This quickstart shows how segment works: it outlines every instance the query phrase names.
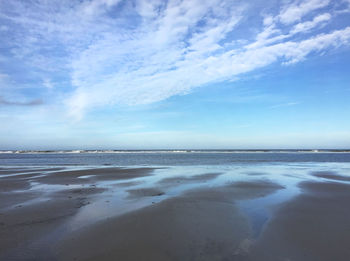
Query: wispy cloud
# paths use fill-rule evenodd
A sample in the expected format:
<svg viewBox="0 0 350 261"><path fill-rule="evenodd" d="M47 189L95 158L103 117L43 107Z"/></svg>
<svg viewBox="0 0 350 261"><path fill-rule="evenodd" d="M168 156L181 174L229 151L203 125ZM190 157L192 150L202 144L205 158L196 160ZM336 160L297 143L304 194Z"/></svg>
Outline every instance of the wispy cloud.
<svg viewBox="0 0 350 261"><path fill-rule="evenodd" d="M300 104L299 102L286 102L288 103L283 103L271 106L270 108L273 109L284 107L288 107L293 106Z"/></svg>
<svg viewBox="0 0 350 261"><path fill-rule="evenodd" d="M14 106L36 106L44 104L42 103L44 102L40 99L36 99L28 101L13 101L5 99L4 98L0 96L0 107L1 105Z"/></svg>
<svg viewBox="0 0 350 261"><path fill-rule="evenodd" d="M316 10L327 6L330 2L330 0L306 0L302 1L294 1L293 3L285 5L282 9L282 10L278 18L282 23L287 24L291 24L297 21L299 21L305 16L311 12Z"/></svg>
<svg viewBox="0 0 350 261"><path fill-rule="evenodd" d="M8 79L9 76L7 74L1 73L0 74L0 84L3 80L4 82L7 78Z"/></svg>
<svg viewBox="0 0 350 261"><path fill-rule="evenodd" d="M307 32L313 28L321 24L323 24L330 20L331 19L331 15L328 13L324 13L313 18L313 20L300 23L296 24L292 30L291 29L291 34L295 34L301 32Z"/></svg>
<svg viewBox="0 0 350 261"><path fill-rule="evenodd" d="M47 78L43 79L43 83L42 81L43 86L47 88L47 89L51 89L54 88L54 85L50 79Z"/></svg>
<svg viewBox="0 0 350 261"><path fill-rule="evenodd" d="M236 79L240 75L276 63L287 65L302 61L312 54L320 53L349 44L350 36L350 27L331 28L321 33L317 30L326 24L330 23L339 10L330 0L303 0L289 1L281 6L275 13L266 13L266 10L255 10L253 5L241 1L195 0L143 1L100 0L86 1L44 1L26 2L13 0L8 3L0 2L0 18L6 27L11 27L12 42L6 42L13 56L41 77L41 84L51 89L52 84L51 73L53 72L69 79L71 90L63 101L72 116L79 118L88 110L95 107L113 104L145 104L163 100L174 95L185 94L197 87L216 82ZM245 37L235 37L245 29L246 15L257 14L257 27L253 30L256 34Z"/></svg>

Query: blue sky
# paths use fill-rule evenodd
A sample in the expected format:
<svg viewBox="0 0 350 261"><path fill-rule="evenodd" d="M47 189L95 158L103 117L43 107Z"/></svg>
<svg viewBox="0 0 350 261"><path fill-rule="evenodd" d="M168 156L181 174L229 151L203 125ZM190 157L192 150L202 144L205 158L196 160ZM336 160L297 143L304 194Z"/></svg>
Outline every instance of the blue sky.
<svg viewBox="0 0 350 261"><path fill-rule="evenodd" d="M350 140L350 0L312 0L250 1L188 0L184 1L104 0L76 1L72 0L0 1L0 149L105 149L220 148L244 149L255 148L350 148Z"/></svg>

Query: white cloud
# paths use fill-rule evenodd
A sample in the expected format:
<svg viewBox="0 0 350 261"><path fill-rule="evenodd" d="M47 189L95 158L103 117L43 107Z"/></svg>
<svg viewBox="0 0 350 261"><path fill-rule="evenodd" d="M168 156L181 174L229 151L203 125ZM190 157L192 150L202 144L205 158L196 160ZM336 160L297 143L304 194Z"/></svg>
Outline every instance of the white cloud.
<svg viewBox="0 0 350 261"><path fill-rule="evenodd" d="M268 65L281 59L284 64L290 64L303 60L306 56L312 52L318 52L330 47L337 47L344 44L348 44L350 39L350 26L344 29L332 32L328 34L321 34L306 40L295 42L291 41L244 51L236 53L228 51L218 55L201 59L199 63L197 59L185 59L177 62L182 65L176 69L153 73L148 73L148 68L140 68L133 71L114 74L94 85L88 86L82 85L77 91L68 101L69 106L73 109L72 113L79 118L81 112L87 107L114 103L139 104L155 102L165 99L173 95L185 93L193 88L210 82L223 80Z"/></svg>
<svg viewBox="0 0 350 261"><path fill-rule="evenodd" d="M8 74L5 74L0 72L0 89L5 88L3 87L7 86L9 78L10 78Z"/></svg>
<svg viewBox="0 0 350 261"><path fill-rule="evenodd" d="M3 25L0 26L0 31L8 31L9 29L7 26Z"/></svg>
<svg viewBox="0 0 350 261"><path fill-rule="evenodd" d="M295 25L291 32L291 34L295 34L301 32L306 32L322 23L324 23L330 20L331 19L331 15L329 13L325 13L314 17L315 18L311 21L303 22L304 23L299 23Z"/></svg>
<svg viewBox="0 0 350 261"><path fill-rule="evenodd" d="M107 11L111 8L116 6L117 5L122 1L120 0L93 0L91 1L83 2L81 8L81 10L84 15L91 16L95 16Z"/></svg>
<svg viewBox="0 0 350 261"><path fill-rule="evenodd" d="M43 78L43 83L42 83L44 87L46 87L48 89L53 89L54 87L54 85L50 79L46 78L44 80Z"/></svg>
<svg viewBox="0 0 350 261"><path fill-rule="evenodd" d="M283 6L274 14L269 14L262 17L262 28L249 28L256 33L247 37L236 37L242 29L250 26L245 18L248 12L261 12L245 3L234 1L206 0L133 1L109 0L75 1L41 1L31 4L14 0L7 4L0 3L0 18L9 22L5 25L12 29L12 40L7 42L11 48L13 56L39 75L44 86L51 88L52 73L59 73L70 79L72 90L64 101L71 115L78 118L91 108L112 104L145 104L160 101L174 95L189 93L193 88L218 81L235 79L241 74L278 62L286 65L301 61L312 53L325 52L329 47L333 48L349 44L350 34L350 27L344 27L315 34L315 29L334 19L332 11L320 14L315 12L333 4L328 0L309 0L289 2Z"/></svg>
<svg viewBox="0 0 350 261"><path fill-rule="evenodd" d="M273 109L284 107L288 107L293 106L300 104L299 102L286 102L288 103L284 103L271 106L270 108Z"/></svg>
<svg viewBox="0 0 350 261"><path fill-rule="evenodd" d="M303 0L301 1L295 1L291 4L286 4L288 5L284 6L279 15L279 20L284 24L290 24L295 22L301 20L302 17L313 11L327 6L330 2L330 0Z"/></svg>
<svg viewBox="0 0 350 261"><path fill-rule="evenodd" d="M0 80L4 80L4 79L8 78L8 75L3 73L0 73Z"/></svg>

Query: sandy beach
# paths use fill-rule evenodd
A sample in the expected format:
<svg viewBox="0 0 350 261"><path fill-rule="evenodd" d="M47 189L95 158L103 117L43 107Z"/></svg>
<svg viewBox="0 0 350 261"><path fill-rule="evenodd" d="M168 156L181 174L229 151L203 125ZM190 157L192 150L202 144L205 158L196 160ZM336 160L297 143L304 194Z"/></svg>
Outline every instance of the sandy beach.
<svg viewBox="0 0 350 261"><path fill-rule="evenodd" d="M244 175L250 178L231 179L229 174L221 172L206 172L187 175L173 171L170 176L168 169L103 167L79 169L63 168L1 168L0 173L0 260L277 260L296 260L300 261L321 260L350 260L350 251L347 244L350 240L350 188L349 177L330 171L308 172L309 179L302 178L296 184L297 194L267 207L268 215L261 219L260 201L288 191L288 187L262 173L251 171ZM258 230L254 232L255 223L259 224ZM249 208L243 206L249 206L249 202L254 204ZM243 211L248 208L252 212Z"/></svg>

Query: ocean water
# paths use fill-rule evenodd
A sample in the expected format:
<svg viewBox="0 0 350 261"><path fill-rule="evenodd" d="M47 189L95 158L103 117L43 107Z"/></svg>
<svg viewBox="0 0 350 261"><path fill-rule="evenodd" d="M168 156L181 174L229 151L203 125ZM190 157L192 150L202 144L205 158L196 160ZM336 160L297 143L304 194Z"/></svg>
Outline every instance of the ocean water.
<svg viewBox="0 0 350 261"><path fill-rule="evenodd" d="M7 166L35 166L70 165L81 166L90 165L97 166L101 165L124 166L192 166L215 165L230 165L268 163L292 163L303 162L301 163L314 162L350 162L350 152L284 152L237 152L217 151L213 152L207 151L185 152L168 152L146 151L140 152L135 151L131 152L105 153L34 153L0 153L0 165Z"/></svg>

